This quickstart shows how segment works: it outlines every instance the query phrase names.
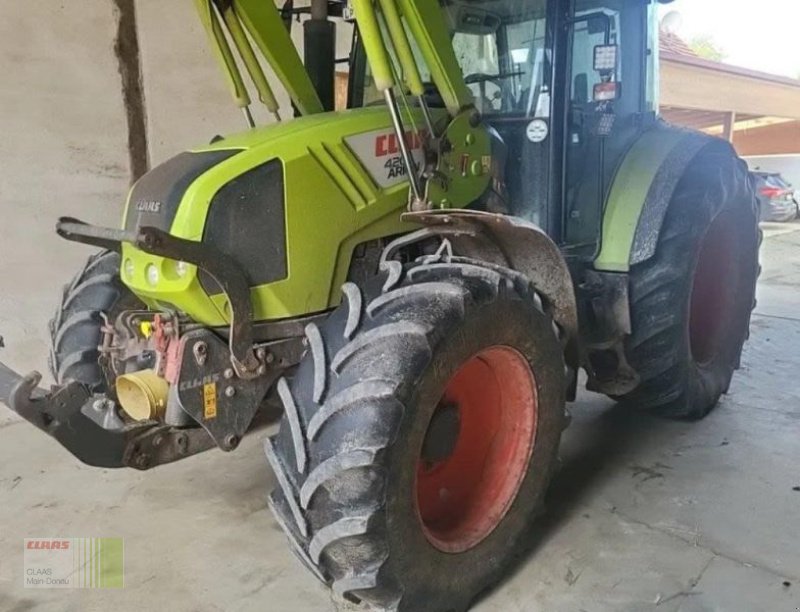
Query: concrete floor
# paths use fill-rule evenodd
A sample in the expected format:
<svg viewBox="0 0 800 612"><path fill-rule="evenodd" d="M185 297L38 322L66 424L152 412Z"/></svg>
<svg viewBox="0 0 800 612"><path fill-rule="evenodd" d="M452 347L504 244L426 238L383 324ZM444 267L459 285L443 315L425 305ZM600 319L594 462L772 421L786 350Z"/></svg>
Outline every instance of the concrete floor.
<svg viewBox="0 0 800 612"><path fill-rule="evenodd" d="M575 418L563 444L564 466L554 483L541 535L518 570L474 607L477 612L722 611L800 611L800 384L800 225L768 228L760 300L743 366L723 404L705 421L695 424L666 422L621 410L604 397L584 393L573 409ZM215 451L147 473L98 470L81 465L54 442L2 410L0 420L0 610L120 610L231 611L264 610L314 612L330 609L327 593L301 567L286 547L284 537L265 507L266 493L276 483L262 456L259 435L246 440L238 451L228 456ZM22 586L22 539L44 537L120 536L125 538L125 588L120 591L25 590ZM53 304L53 287L27 283L19 300L0 301L0 324L8 345L2 357L20 368L44 366L44 323ZM51 260L30 258L26 276L37 279ZM17 349L24 337L32 338L27 351Z"/></svg>

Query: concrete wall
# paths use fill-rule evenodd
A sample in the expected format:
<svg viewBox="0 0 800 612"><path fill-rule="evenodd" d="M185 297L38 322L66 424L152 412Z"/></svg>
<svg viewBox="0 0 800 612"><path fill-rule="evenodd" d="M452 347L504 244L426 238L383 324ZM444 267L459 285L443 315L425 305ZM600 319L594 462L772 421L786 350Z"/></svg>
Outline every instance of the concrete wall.
<svg viewBox="0 0 800 612"><path fill-rule="evenodd" d="M0 73L4 78L0 91L0 299L0 334L5 337L6 349L0 349L0 359L20 369L45 368L47 323L55 308L61 288L92 250L58 238L52 229L59 215L70 215L106 224L117 224L128 184L127 131L120 91L120 79L113 49L116 32L116 20L111 0L85 0L75 3L46 0L0 0Z"/></svg>
<svg viewBox="0 0 800 612"><path fill-rule="evenodd" d="M206 143L214 136L244 129L246 125L242 113L234 106L216 59L212 53L192 1L139 0L136 4L143 80L147 113L147 130L151 163L155 165L183 150Z"/></svg>
<svg viewBox="0 0 800 612"><path fill-rule="evenodd" d="M192 2L185 0L170 3L159 0L136 0L143 79L147 113L148 135L151 162L154 166L184 149L205 143L217 134L230 134L247 128L243 115L235 105L227 89L226 82L208 43ZM290 101L271 71L265 65L265 71L281 106L282 117L289 119L292 115ZM346 24L339 24L337 57L346 57L351 45L352 27ZM258 125L273 122L272 118L259 103L255 102L251 107ZM293 39L302 56L302 25L296 22L293 27ZM247 77L243 71L252 99L256 97ZM295 2L297 8L309 3ZM278 5L284 4L281 0L275 0Z"/></svg>

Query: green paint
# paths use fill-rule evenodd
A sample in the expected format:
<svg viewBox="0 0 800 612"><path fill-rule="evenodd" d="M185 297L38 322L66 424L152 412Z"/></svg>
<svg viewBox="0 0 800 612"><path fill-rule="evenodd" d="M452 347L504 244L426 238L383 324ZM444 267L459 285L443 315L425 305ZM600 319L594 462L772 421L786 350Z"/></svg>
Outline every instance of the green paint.
<svg viewBox="0 0 800 612"><path fill-rule="evenodd" d="M100 588L124 588L124 544L122 538L97 538L97 586Z"/></svg>
<svg viewBox="0 0 800 612"><path fill-rule="evenodd" d="M274 4L260 0L234 0L233 5L239 18L295 105L303 115L315 114L323 112L322 104L310 78Z"/></svg>
<svg viewBox="0 0 800 612"><path fill-rule="evenodd" d="M353 8L357 20L362 42L369 62L376 88L380 91L385 91L394 87L395 83L390 60L383 38L377 15L372 0L353 0Z"/></svg>
<svg viewBox="0 0 800 612"><path fill-rule="evenodd" d="M651 186L659 170L669 155L680 143L685 136L682 132L656 128L644 133L628 152L615 177L603 217L602 240L601 250L594 263L595 269L610 272L626 272L630 269L629 261L634 242L636 230Z"/></svg>
<svg viewBox="0 0 800 612"><path fill-rule="evenodd" d="M490 180L489 163L491 159L491 144L489 135L483 124L473 127L470 122L474 110L470 109L458 114L446 128L445 137L451 146L449 150L439 156L436 178L428 182L428 199L438 208L463 208L476 201L488 188Z"/></svg>
<svg viewBox="0 0 800 612"><path fill-rule="evenodd" d="M379 187L346 144L347 137L374 131L391 132L391 120L385 108L377 107L302 117L286 123L274 124L233 136L203 149L242 149L240 153L203 174L186 190L171 229L173 235L192 240L201 241L210 204L217 191L236 177L272 159L280 159L284 165L288 277L277 282L252 288L251 295L255 320L274 320L323 311L339 303L339 286L346 276L353 247L362 241L406 232L416 228L400 221L400 215L407 205L408 187L404 180L384 190ZM174 261L146 254L127 244L122 245L122 276L125 283L150 305L170 304L185 312L195 320L206 325L225 325L229 319L224 295L208 296L200 285L196 268L190 265L184 278L177 276ZM150 263L160 270L160 281L155 288L146 283L145 270ZM134 263L134 278L127 278L124 263L128 258Z"/></svg>
<svg viewBox="0 0 800 612"><path fill-rule="evenodd" d="M450 31L439 3L431 0L397 0L408 27L424 59L433 80L451 116L456 116L462 109L473 106L474 102L473 96L465 82L451 42Z"/></svg>
<svg viewBox="0 0 800 612"><path fill-rule="evenodd" d="M408 203L408 184L404 179L382 189L364 158L379 159L374 143L357 155L346 142L353 136L391 131L391 120L386 108L378 107L323 114L315 91L273 3L260 0L234 0L225 20L256 84L260 81L245 34L233 22L238 18L305 116L300 118L251 130L225 139L202 150L236 149L242 152L202 174L186 190L170 230L172 235L200 242L212 199L225 184L271 160L280 159L284 170L288 276L283 280L251 288L251 299L256 321L283 319L324 311L337 305L355 245L365 241L404 233L417 228L399 220ZM452 118L445 132L452 149L440 156L438 181L428 182L428 195L437 207L466 207L479 198L489 184L490 140L485 127L469 125L474 104L451 45L450 36L440 4L426 0L400 0L396 3L382 1L387 26L412 92L421 93L422 85L405 28L421 53ZM197 268L189 266L184 277L178 275L175 261L146 254L125 243L122 248L122 280L153 309L169 304L203 325L220 326L230 322L230 310L225 295L208 296L200 285ZM396 84L373 0L353 0L361 35L378 89L388 89ZM222 62L239 105L250 102L235 61L222 32L218 16L209 0L195 0L202 21ZM151 264L159 270L159 282L153 287L146 281L145 270ZM406 125L422 125L419 111L405 111ZM133 276L126 276L126 261L133 263Z"/></svg>

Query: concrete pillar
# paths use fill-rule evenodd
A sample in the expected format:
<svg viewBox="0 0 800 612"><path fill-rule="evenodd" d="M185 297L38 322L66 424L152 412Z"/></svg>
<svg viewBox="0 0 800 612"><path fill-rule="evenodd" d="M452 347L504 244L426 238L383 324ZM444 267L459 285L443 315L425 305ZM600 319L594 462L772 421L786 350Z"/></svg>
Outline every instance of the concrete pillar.
<svg viewBox="0 0 800 612"><path fill-rule="evenodd" d="M734 141L735 132L736 116L736 112L732 111L726 113L724 117L723 128L723 138L732 144Z"/></svg>
<svg viewBox="0 0 800 612"><path fill-rule="evenodd" d="M147 116L147 127L151 164L157 164L185 149L208 142L213 136L229 134L247 129L243 116L231 99L216 58L210 48L192 1L136 0L137 15ZM288 97L270 69L265 65L265 72L278 98L284 119L292 119L292 110ZM337 22L337 58L347 57L351 45L352 26ZM275 120L255 101L252 108L257 125L263 125ZM295 21L293 25L293 39L302 56L303 42L303 26ZM309 1L296 0L295 7L308 6ZM254 100L254 91L246 74L245 79ZM283 0L275 0L277 6L283 6Z"/></svg>

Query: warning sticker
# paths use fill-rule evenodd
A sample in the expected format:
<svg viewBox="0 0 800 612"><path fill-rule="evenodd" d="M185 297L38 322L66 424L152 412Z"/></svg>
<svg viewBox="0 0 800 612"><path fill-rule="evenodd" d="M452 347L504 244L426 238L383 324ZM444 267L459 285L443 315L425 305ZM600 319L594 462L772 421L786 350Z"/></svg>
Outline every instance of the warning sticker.
<svg viewBox="0 0 800 612"><path fill-rule="evenodd" d="M211 382L203 386L204 402L204 419L209 420L217 417L217 406L216 383Z"/></svg>
<svg viewBox="0 0 800 612"><path fill-rule="evenodd" d="M400 151L399 141L394 131L390 129L384 129L361 134L347 138L346 143L378 185L383 188L391 187L404 181L407 174ZM423 163L423 143L426 133L406 132L406 139L415 161L419 166Z"/></svg>

